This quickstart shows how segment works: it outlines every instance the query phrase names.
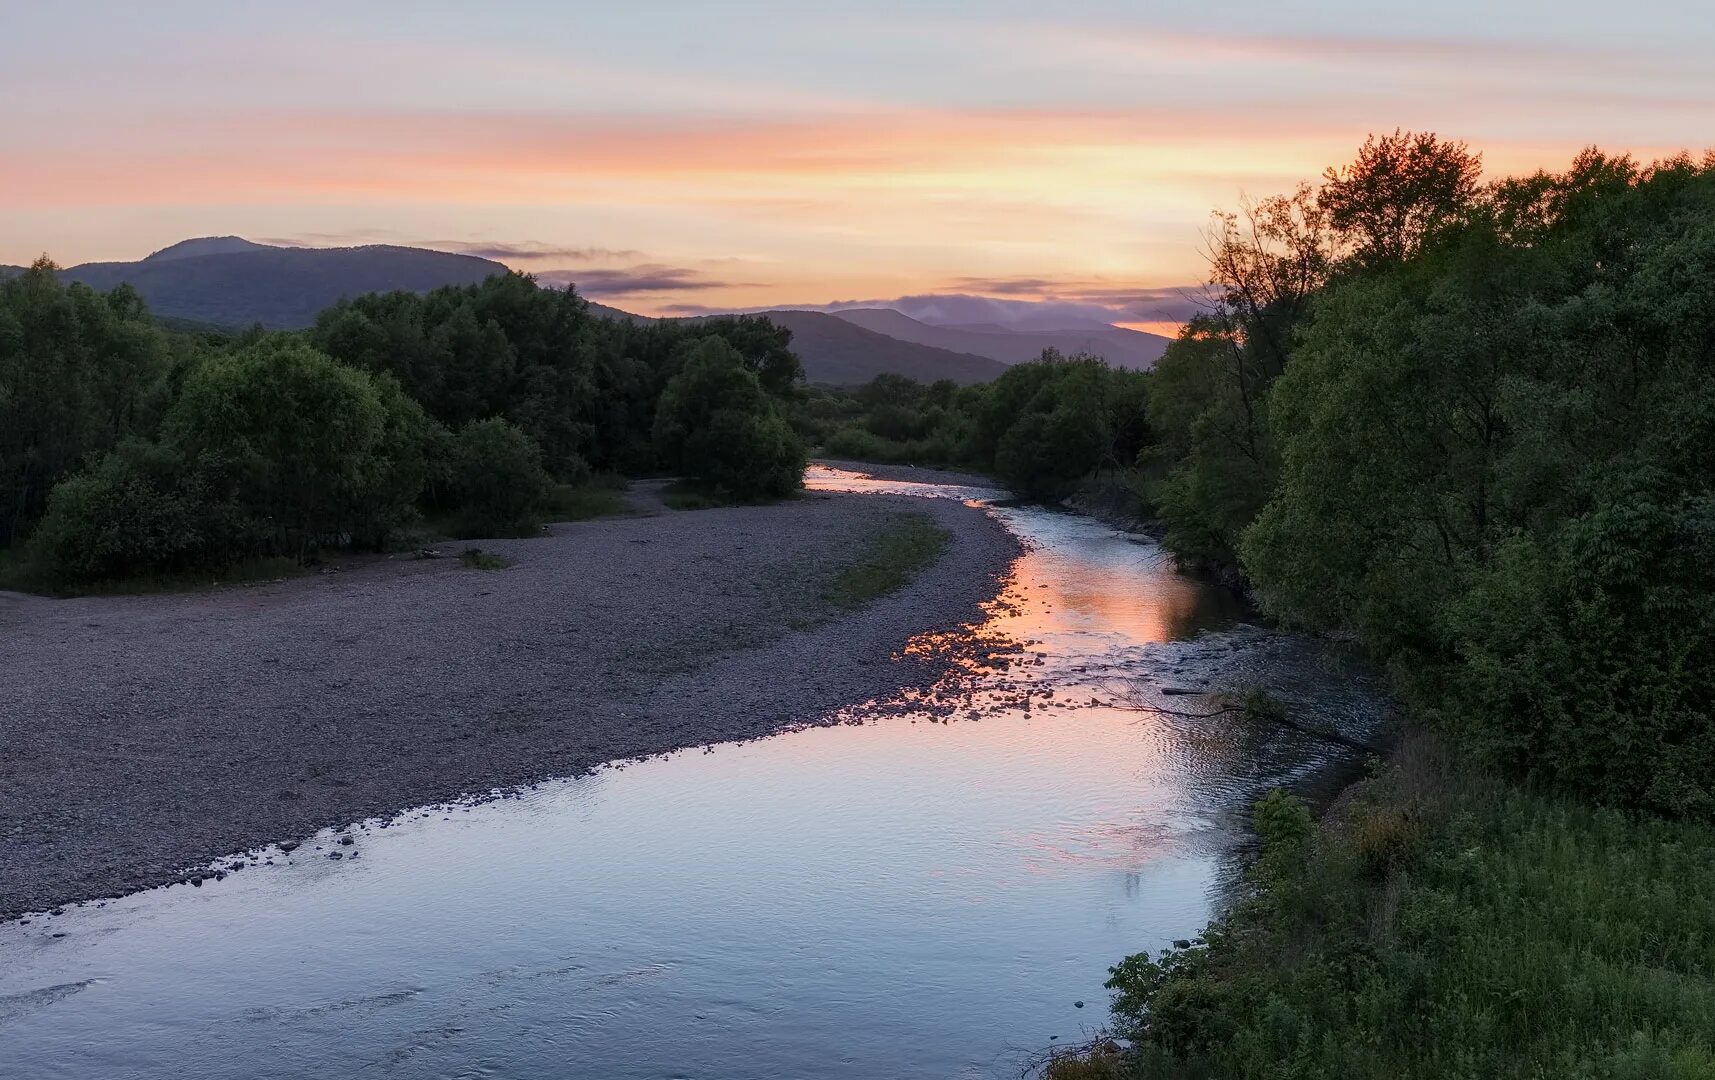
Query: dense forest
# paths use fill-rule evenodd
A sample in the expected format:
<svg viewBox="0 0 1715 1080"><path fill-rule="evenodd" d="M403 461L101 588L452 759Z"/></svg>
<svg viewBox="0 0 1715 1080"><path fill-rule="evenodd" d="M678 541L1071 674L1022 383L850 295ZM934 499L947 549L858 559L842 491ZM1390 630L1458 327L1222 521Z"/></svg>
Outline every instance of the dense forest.
<svg viewBox="0 0 1715 1080"><path fill-rule="evenodd" d="M309 561L328 548L383 549L426 515L472 537L529 533L556 510L556 499L617 474L671 469L738 500L777 497L797 487L805 449L781 417L780 400L800 375L787 333L758 317L643 323L594 317L574 292L539 288L521 275L496 276L479 285L366 296L334 305L309 332L190 333L165 330L125 285L106 293L62 283L46 260L0 283L0 549L10 548L11 576L56 589L79 589L136 579L218 575L250 560Z"/></svg>

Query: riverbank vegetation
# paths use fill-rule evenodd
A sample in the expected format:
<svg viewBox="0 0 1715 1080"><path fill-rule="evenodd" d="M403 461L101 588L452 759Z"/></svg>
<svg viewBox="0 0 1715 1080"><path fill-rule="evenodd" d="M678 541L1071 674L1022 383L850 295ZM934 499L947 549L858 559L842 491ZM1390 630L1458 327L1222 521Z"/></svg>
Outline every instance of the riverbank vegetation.
<svg viewBox="0 0 1715 1080"><path fill-rule="evenodd" d="M1187 327L1148 380L1144 492L1170 546L1187 561L1229 568L1283 621L1358 642L1392 672L1414 726L1446 742L1433 767L1402 754L1319 830L1286 800L1267 800L1257 816L1266 847L1249 896L1199 942L1117 966L1114 1023L1136 1048L1130 1057L1064 1065L1147 1075L1249 1077L1715 1076L1715 866L1715 330L1715 157L1647 164L1587 150L1562 172L1480 182L1480 160L1462 144L1402 132L1369 141L1349 167L1215 221L1211 311Z"/></svg>
<svg viewBox="0 0 1715 1080"><path fill-rule="evenodd" d="M1096 356L1065 356L1050 349L1037 361L1012 366L992 383L959 388L948 380L925 386L901 375L883 375L856 389L809 388L794 400L788 416L805 438L833 457L881 463L955 467L989 473L1026 499L1059 501L1108 477L1129 472L1147 444L1145 373L1111 368Z"/></svg>
<svg viewBox="0 0 1715 1080"><path fill-rule="evenodd" d="M128 583L225 580L242 565L305 564L331 549L385 550L425 520L463 537L531 535L559 512L581 517L618 504L613 477L682 466L711 490L740 501L783 495L798 486L805 450L780 417L780 398L800 375L785 332L755 317L644 324L596 317L574 292L540 288L522 275L499 276L475 286L362 297L338 303L305 333L177 334L158 324L128 287L105 293L61 283L47 261L0 283L0 538L7 584L59 591L125 588Z"/></svg>
<svg viewBox="0 0 1715 1080"><path fill-rule="evenodd" d="M861 607L908 584L919 571L933 564L941 556L952 536L926 513L911 512L894 515L861 539L856 558L838 572L823 590L823 599L830 607L849 609Z"/></svg>

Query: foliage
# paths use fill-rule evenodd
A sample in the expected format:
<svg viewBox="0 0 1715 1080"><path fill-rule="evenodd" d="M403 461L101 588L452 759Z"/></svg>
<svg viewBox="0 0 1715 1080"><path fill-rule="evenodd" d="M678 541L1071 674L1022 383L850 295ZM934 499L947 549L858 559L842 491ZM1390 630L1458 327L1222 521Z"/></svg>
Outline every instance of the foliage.
<svg viewBox="0 0 1715 1080"><path fill-rule="evenodd" d="M320 315L311 339L336 359L366 370L393 374L429 415L452 430L495 415L513 422L541 446L544 465L556 479L576 483L588 469L642 472L659 464L651 439L656 401L702 340L715 337L733 348L741 362L771 394L786 394L803 371L790 346L790 332L758 316L643 321L598 318L573 291L539 287L527 276L509 273L473 286L440 288L425 295L401 292L370 295L341 301Z"/></svg>
<svg viewBox="0 0 1715 1080"><path fill-rule="evenodd" d="M823 601L836 608L852 609L861 607L904 586L921 570L940 558L952 536L925 513L911 512L894 515L862 538L857 559L839 571L823 590Z"/></svg>
<svg viewBox="0 0 1715 1080"><path fill-rule="evenodd" d="M1189 947L1129 958L1113 969L1115 1023L1134 1041L1133 1075L1166 1077L1366 1078L1705 1077L1715 1072L1715 926L1703 915L1715 901L1715 837L1706 830L1494 785L1435 760L1431 767L1407 766L1371 784L1334 825L1312 836L1287 799L1274 795L1258 807L1265 852L1252 897Z"/></svg>
<svg viewBox="0 0 1715 1080"><path fill-rule="evenodd" d="M667 463L678 472L744 501L788 495L801 484L806 452L794 432L779 415L757 377L744 363L742 355L719 338L708 338L694 347L681 370L662 391L655 424L655 441Z"/></svg>
<svg viewBox="0 0 1715 1080"><path fill-rule="evenodd" d="M540 515L552 483L541 463L541 450L523 430L503 419L491 418L467 423L453 437L450 456L450 486L460 512L460 530L467 536L531 535L540 529Z"/></svg>
<svg viewBox="0 0 1715 1080"><path fill-rule="evenodd" d="M1715 887L1715 478L1715 157L1639 164L1587 150L1564 172L1477 184L1477 159L1463 145L1398 132L1366 144L1357 163L1266 207L1257 229L1232 216L1216 239L1216 308L1188 327L1152 375L1148 409L1159 442L1144 458L1168 543L1184 557L1239 565L1276 617L1362 642L1396 674L1410 706L1500 779L1477 778L1461 756L1413 778L1408 761L1317 833L1281 799L1262 805L1254 894L1192 946L1131 958L1114 969L1115 1021L1138 1048L1130 1064L1138 1075L1188 1077L1686 1077L1715 1075L1715 940L1707 917Z"/></svg>
<svg viewBox="0 0 1715 1080"><path fill-rule="evenodd" d="M477 547L467 547L458 554L461 565L468 569L491 571L504 569L512 564L504 557L490 552L486 552Z"/></svg>
<svg viewBox="0 0 1715 1080"><path fill-rule="evenodd" d="M56 588L83 587L134 578L180 575L219 568L258 548L255 521L225 491L223 466L214 458L188 462L176 450L132 439L104 456L91 468L58 484L51 494L47 512L31 538L29 550L38 571Z"/></svg>
<svg viewBox="0 0 1715 1080"><path fill-rule="evenodd" d="M289 337L275 335L236 352L212 357L191 370L163 425L163 437L190 459L213 458L230 465L230 497L242 505L264 532L268 553L300 555L318 546L367 538L376 543L410 520L425 476L421 450L427 425L420 409L387 381L341 365L311 347Z"/></svg>
<svg viewBox="0 0 1715 1080"><path fill-rule="evenodd" d="M167 334L154 324L137 294L125 286L103 295L81 285L62 286L53 264L44 258L25 272L0 281L0 547L16 541L45 510L51 488L91 456L109 449L128 436L149 434L164 403L173 346Z"/></svg>
<svg viewBox="0 0 1715 1080"><path fill-rule="evenodd" d="M478 533L533 531L542 515L570 520L625 510L621 496L594 483L598 476L658 469L666 456L653 439L658 399L711 341L750 383L742 406L701 414L690 437L716 452L695 455L709 482L751 500L795 488L802 468L801 444L778 416L777 396L790 396L801 373L788 331L756 316L651 321L599 318L570 290L543 289L523 275L501 275L474 286L362 296L339 302L305 334L227 333L179 322L184 334L166 334L128 288L101 295L81 285L62 286L46 260L0 283L0 551L27 533L48 507L54 484L68 483L49 532L22 563L16 549L5 558L14 581L42 575L61 588L88 587L113 575L198 572L284 554L299 563L330 547L383 548L423 509ZM110 458L102 455L128 439L145 440Z"/></svg>
<svg viewBox="0 0 1715 1080"><path fill-rule="evenodd" d="M553 484L541 504L543 518L555 522L568 522L620 515L628 511L629 505L622 491L610 487L591 484L579 485Z"/></svg>
<svg viewBox="0 0 1715 1080"><path fill-rule="evenodd" d="M1403 264L1352 275L1328 288L1269 406L1282 461L1278 487L1240 543L1244 564L1273 611L1315 626L1352 632L1380 653L1419 670L1423 701L1501 763L1570 784L1602 800L1702 815L1715 814L1715 687L1707 673L1715 652L1710 573L1712 484L1706 462L1715 459L1715 379L1707 352L1715 334L1715 169L1674 161L1650 170L1605 168L1589 158L1540 186L1551 203L1580 210L1538 220L1527 244L1500 233L1501 210L1480 211ZM1601 185L1601 203L1585 208L1582 188Z"/></svg>
<svg viewBox="0 0 1715 1080"><path fill-rule="evenodd" d="M1464 143L1444 141L1429 133L1407 133L1397 130L1391 135L1367 138L1353 163L1341 169L1330 168L1324 175L1325 184L1315 200L1329 224L1346 238L1359 262L1370 265L1396 263L1414 254L1431 234L1455 221L1475 202L1481 170L1480 155L1472 154Z"/></svg>

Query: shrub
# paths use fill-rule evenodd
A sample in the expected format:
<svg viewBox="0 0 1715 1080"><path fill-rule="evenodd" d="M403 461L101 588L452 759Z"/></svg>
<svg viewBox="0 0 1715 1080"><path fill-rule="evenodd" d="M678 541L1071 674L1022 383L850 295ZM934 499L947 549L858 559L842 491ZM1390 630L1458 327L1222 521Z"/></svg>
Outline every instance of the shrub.
<svg viewBox="0 0 1715 1080"><path fill-rule="evenodd" d="M232 464L242 505L269 530L269 546L278 553L301 557L320 544L381 537L408 518L423 483L422 443L428 429L421 412L391 381L380 382L293 339L271 336L233 354L213 357L192 369L166 420L165 437L189 458L214 458Z"/></svg>
<svg viewBox="0 0 1715 1080"><path fill-rule="evenodd" d="M498 417L465 424L453 438L450 452L449 479L462 530L468 535L504 536L535 532L540 526L539 514L550 491L550 479L542 467L540 449L520 428Z"/></svg>
<svg viewBox="0 0 1715 1080"><path fill-rule="evenodd" d="M654 429L657 448L664 461L681 474L745 500L784 496L800 486L806 458L803 444L776 411L756 375L744 366L743 358L727 343L710 337L692 350L683 368L667 384L660 398Z"/></svg>
<svg viewBox="0 0 1715 1080"><path fill-rule="evenodd" d="M186 462L172 450L135 440L102 457L93 467L61 482L49 496L47 512L31 539L29 551L40 572L57 587L85 586L131 578L220 568L253 552L257 539L252 523L237 504L220 493L219 470L209 463Z"/></svg>

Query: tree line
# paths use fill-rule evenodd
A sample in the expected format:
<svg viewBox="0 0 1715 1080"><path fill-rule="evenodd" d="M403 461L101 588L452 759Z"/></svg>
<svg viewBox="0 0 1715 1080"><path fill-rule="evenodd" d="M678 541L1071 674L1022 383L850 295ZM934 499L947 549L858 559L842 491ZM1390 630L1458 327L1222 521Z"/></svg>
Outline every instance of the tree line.
<svg viewBox="0 0 1715 1080"><path fill-rule="evenodd" d="M1148 430L1134 485L1180 559L1241 578L1276 618L1359 644L1389 669L1410 717L1401 751L1344 799L1331 827L1316 828L1302 804L1275 791L1256 808L1263 852L1232 908L1196 940L1113 968L1113 1023L1130 1047L1107 1043L1051 1066L1049 1077L1162 1076L1709 1076L1715 1069L1715 936L1707 919L1715 798L1715 154L1644 163L1587 149L1562 170L1483 181L1479 156L1460 142L1398 131L1369 139L1354 160L1309 185L1214 216L1209 306L1168 349L1143 388Z"/></svg>
<svg viewBox="0 0 1715 1080"><path fill-rule="evenodd" d="M1651 163L1586 150L1564 170L1482 182L1479 154L1431 134L1398 132L1368 139L1354 161L1294 190L1213 217L1209 299L1149 374L1112 370L1095 358L1049 355L981 387L925 386L891 375L850 391L810 389L791 404L794 424L833 456L979 467L1025 496L1053 499L1099 487L1160 524L1165 544L1184 562L1242 580L1279 619L1358 641L1397 672L1413 703L1489 761L1610 804L1715 819L1715 255L1715 157Z"/></svg>
<svg viewBox="0 0 1715 1080"><path fill-rule="evenodd" d="M782 417L781 398L802 374L787 332L755 316L653 323L598 318L574 292L540 288L522 274L499 275L477 286L367 296L339 302L304 333L169 332L152 319L136 292L123 286L107 293L61 283L46 259L0 284L0 547L22 552L34 571L57 587L73 588L134 577L214 572L252 558L308 559L327 547L382 549L425 513L448 519L471 536L532 532L554 487L586 485L601 475L673 470L739 500L777 497L798 486L805 447Z"/></svg>

